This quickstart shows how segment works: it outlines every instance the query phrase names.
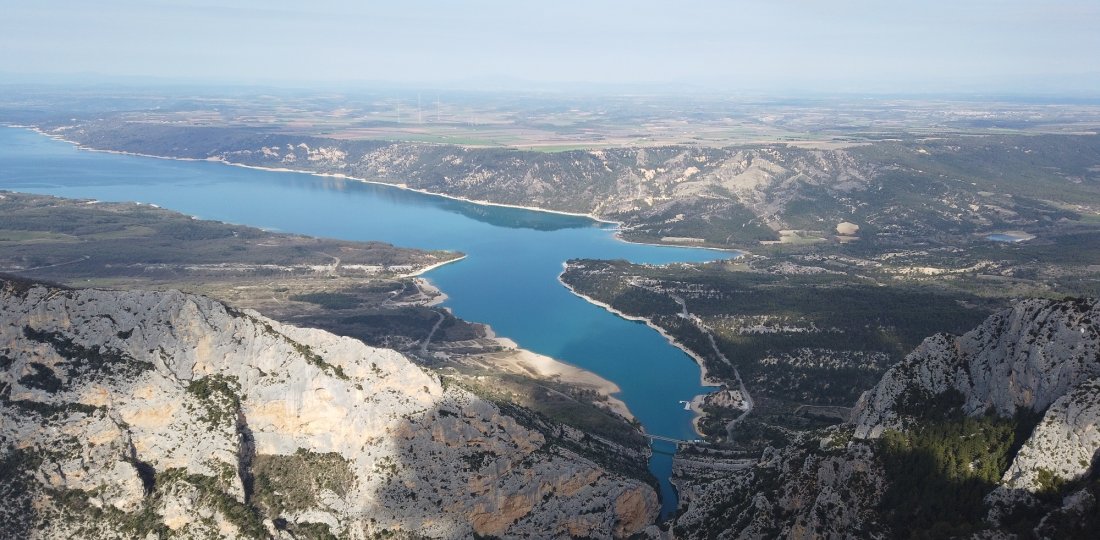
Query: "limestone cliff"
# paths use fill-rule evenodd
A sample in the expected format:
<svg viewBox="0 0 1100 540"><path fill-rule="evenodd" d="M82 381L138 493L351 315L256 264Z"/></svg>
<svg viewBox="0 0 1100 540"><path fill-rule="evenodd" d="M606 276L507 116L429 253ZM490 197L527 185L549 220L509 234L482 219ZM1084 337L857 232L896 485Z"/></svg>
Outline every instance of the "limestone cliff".
<svg viewBox="0 0 1100 540"><path fill-rule="evenodd" d="M178 537L372 538L392 535L443 538L472 536L623 537L643 530L659 511L656 493L647 483L622 473L621 462L644 463L645 455L550 423L520 409L508 412L421 369L396 352L316 330L293 327L201 297L175 292L71 290L8 280L0 283L0 493L7 502L0 511L4 537L107 538L165 534Z"/></svg>
<svg viewBox="0 0 1100 540"><path fill-rule="evenodd" d="M1096 537L1100 524L1100 302L1085 300L1027 300L992 316L976 329L958 337L938 335L928 339L859 399L850 424L800 435L789 447L768 450L760 459L735 459L712 450L678 457L676 471L685 507L674 525L679 538L814 538L931 536L936 537Z"/></svg>
<svg viewBox="0 0 1100 540"><path fill-rule="evenodd" d="M677 539L744 538L881 538L883 529L876 516L875 504L886 488L881 466L875 459L872 448L867 444L845 445L808 436L784 449L769 449L758 459L724 455L714 450L678 456L674 463L675 482L680 492L682 512L672 525Z"/></svg>
<svg viewBox="0 0 1100 540"><path fill-rule="evenodd" d="M968 414L981 413L991 408L1000 415L1012 415L1020 409L1042 411L1074 388L1100 374L1100 306L1096 302L1028 300L989 317L982 325L960 337L941 335L930 337L902 362L888 371L876 387L862 396L853 413L857 437L877 437L884 429L903 428L913 415L922 411L929 401L951 390L959 392L965 398L961 408Z"/></svg>

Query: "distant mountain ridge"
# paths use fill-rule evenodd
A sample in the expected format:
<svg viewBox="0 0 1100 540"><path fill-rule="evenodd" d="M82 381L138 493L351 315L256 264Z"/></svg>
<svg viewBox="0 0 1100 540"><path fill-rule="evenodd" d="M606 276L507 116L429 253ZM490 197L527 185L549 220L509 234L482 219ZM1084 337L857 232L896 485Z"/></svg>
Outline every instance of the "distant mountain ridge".
<svg viewBox="0 0 1100 540"><path fill-rule="evenodd" d="M1073 205L1095 212L1100 192L1100 135L1041 135L887 139L845 148L811 149L776 143L714 148L699 146L637 147L566 151L553 153L421 143L338 139L223 126L182 126L106 119L44 126L45 132L92 148L189 159L212 159L249 166L283 168L364 178L467 199L587 214L624 222L626 238L655 242L689 242L728 247L780 240L782 231L809 231L814 237L831 237L839 223L850 222L860 226L860 235L888 244L902 244L1007 228L1045 228L1061 220L1080 220Z"/></svg>

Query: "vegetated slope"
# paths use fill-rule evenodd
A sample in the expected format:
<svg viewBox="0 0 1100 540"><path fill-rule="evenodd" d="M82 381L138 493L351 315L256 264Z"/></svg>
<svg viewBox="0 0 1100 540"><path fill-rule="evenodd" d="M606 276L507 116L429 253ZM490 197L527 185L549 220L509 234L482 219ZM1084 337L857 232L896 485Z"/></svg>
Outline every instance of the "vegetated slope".
<svg viewBox="0 0 1100 540"><path fill-rule="evenodd" d="M769 260L747 257L751 260L697 264L641 265L623 261L569 260L560 279L578 292L628 315L645 318L661 328L696 355L713 382L737 390L742 380L756 405L747 417L742 407L708 398L700 405L706 415L697 425L712 441L723 439L743 449L754 449L786 439L788 430L818 427L846 419L849 408L862 392L874 386L886 369L899 361L928 334L945 331L962 332L983 320L997 305L994 300L917 283L878 281L850 271L790 263L775 265ZM728 436L728 424L737 419L736 433Z"/></svg>
<svg viewBox="0 0 1100 540"><path fill-rule="evenodd" d="M1100 137L1056 135L887 139L845 149L823 150L799 148L780 144L717 148L683 146L569 151L553 153L381 141L355 141L291 135L239 128L182 126L108 119L47 126L52 133L91 147L164 156L219 160L255 166L289 168L362 177L465 198L591 214L625 222L625 236L635 240L704 243L717 246L742 246L779 238L780 230L801 230L813 237L829 237L840 222L857 223L862 238L892 245L966 237L976 232L1013 228L1036 232L1080 220L1080 211L1096 213L1100 190Z"/></svg>
<svg viewBox="0 0 1100 540"><path fill-rule="evenodd" d="M319 328L388 348L409 347L427 334L442 312L423 305L432 300L431 289L409 275L461 257L460 253L410 249L379 242L361 242L309 237L202 219L145 204L97 202L0 191L0 272L76 286L156 290L175 289L217 298L240 307L253 308L285 323ZM467 340L471 326L447 314L447 328ZM378 324L344 322L351 318L363 321L372 316Z"/></svg>
<svg viewBox="0 0 1100 540"><path fill-rule="evenodd" d="M0 270L11 272L32 272L43 279L62 281L79 276L100 280L186 280L180 276L200 276L207 281L226 281L233 275L276 277L286 279L309 277L325 279L342 272L366 279L401 276L461 257L460 253L412 249L381 242L348 241L266 231L259 228L201 219L148 204L104 202L0 191Z"/></svg>
<svg viewBox="0 0 1100 540"><path fill-rule="evenodd" d="M776 536L792 538L860 536L934 538L989 532L1049 538L1094 537L1100 529L1100 327L1100 302L1073 299L1061 301L1027 300L991 316L979 327L959 337L936 334L884 375L881 382L861 398L849 424L803 435L794 445L766 451L759 461L747 464L713 453L697 452L677 465L685 509L674 527L682 538Z"/></svg>
<svg viewBox="0 0 1100 540"><path fill-rule="evenodd" d="M320 331L283 325L251 311L238 311L206 298L175 292L73 290L6 278L0 284L0 491L5 501L0 519L4 537L85 538L144 537L149 533L180 537L277 538L415 536L462 539L472 535L625 537L651 524L658 509L657 493L643 480L645 455L544 420L521 408L494 405L419 368L398 353Z"/></svg>

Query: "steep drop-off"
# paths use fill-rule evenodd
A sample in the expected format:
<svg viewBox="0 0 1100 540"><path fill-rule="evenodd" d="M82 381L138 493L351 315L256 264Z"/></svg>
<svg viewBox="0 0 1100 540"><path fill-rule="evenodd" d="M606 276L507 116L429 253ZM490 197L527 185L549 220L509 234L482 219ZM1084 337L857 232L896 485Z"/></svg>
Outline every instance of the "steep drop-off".
<svg viewBox="0 0 1100 540"><path fill-rule="evenodd" d="M959 537L1016 535L1042 538L1095 537L1100 525L1100 305L1096 300L1026 300L995 314L977 328L961 336L931 336L860 399L849 424L802 434L793 445L767 451L758 460L701 450L681 457L676 465L684 508L674 527L681 538Z"/></svg>
<svg viewBox="0 0 1100 540"><path fill-rule="evenodd" d="M632 477L645 455L549 422L521 408L496 406L418 367L398 353L320 331L284 325L250 311L238 311L206 298L175 292L73 290L13 280L0 281L0 452L3 537L143 537L151 531L178 537L313 537L368 538L391 535L460 538L475 535L624 537L646 528L658 513L657 493L644 481Z"/></svg>

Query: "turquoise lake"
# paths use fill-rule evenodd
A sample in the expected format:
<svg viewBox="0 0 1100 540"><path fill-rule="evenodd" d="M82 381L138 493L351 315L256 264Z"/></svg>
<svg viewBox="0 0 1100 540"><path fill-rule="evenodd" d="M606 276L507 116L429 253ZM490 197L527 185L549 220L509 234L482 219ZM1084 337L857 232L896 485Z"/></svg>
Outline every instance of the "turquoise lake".
<svg viewBox="0 0 1100 540"><path fill-rule="evenodd" d="M355 240L379 240L401 246L462 251L468 258L424 274L450 297L444 305L463 319L490 324L498 336L510 338L522 347L591 370L621 386L620 397L650 433L680 439L693 439L692 414L677 403L704 392L697 364L643 323L624 320L570 293L557 280L564 261L574 258L624 259L641 263L695 262L727 258L734 254L710 250L629 244L614 238L614 227L587 218L468 203L391 187L306 174L255 170L208 162L168 160L84 151L23 129L0 128L0 189L77 198L151 203L198 217L308 235ZM669 483L672 444L655 441L651 469L661 482L664 515L675 509L675 495Z"/></svg>

